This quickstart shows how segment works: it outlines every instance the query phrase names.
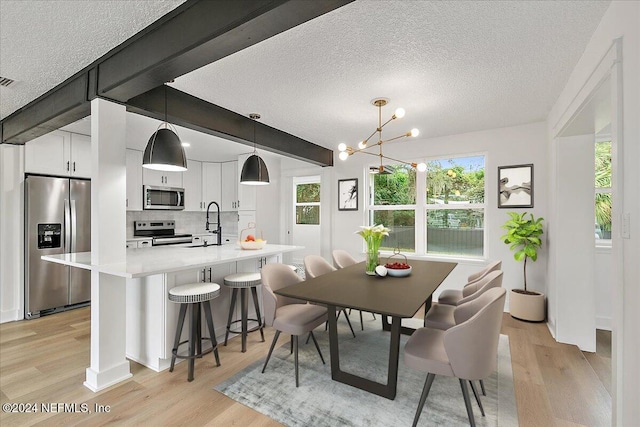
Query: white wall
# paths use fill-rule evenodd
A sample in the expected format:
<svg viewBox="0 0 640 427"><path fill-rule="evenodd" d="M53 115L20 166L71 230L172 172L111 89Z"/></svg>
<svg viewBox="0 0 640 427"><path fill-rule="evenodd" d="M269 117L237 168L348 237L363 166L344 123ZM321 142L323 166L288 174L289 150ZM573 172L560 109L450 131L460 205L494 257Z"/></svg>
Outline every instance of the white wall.
<svg viewBox="0 0 640 427"><path fill-rule="evenodd" d="M612 254L611 247L597 246L595 250L595 315L596 329L612 331L612 300L613 292L612 279L614 276Z"/></svg>
<svg viewBox="0 0 640 427"><path fill-rule="evenodd" d="M23 312L24 248L23 224L24 218L24 146L1 144L0 149L0 323L22 319L24 316Z"/></svg>
<svg viewBox="0 0 640 427"><path fill-rule="evenodd" d="M549 301L549 316L556 325L556 339L562 342L576 344L584 351L595 352L595 262L594 220L595 216L594 191L595 148L593 135L558 138L553 147L557 154L557 165L553 172L557 179L554 191L557 198L557 211L551 214L549 220L556 225L554 233L548 241L553 242L556 251L551 253L555 260L552 283L557 283L557 298Z"/></svg>
<svg viewBox="0 0 640 427"><path fill-rule="evenodd" d="M640 303L640 235L638 226L640 219L640 174L638 166L640 162L640 2L614 1L606 12L548 117L550 142L555 135L554 131L572 107L575 100L617 38L621 38L621 75L613 75L614 84L621 83L622 112L617 121L612 122L612 135L615 140L619 131L621 137L614 148L614 189L619 185L619 200L623 203L617 207L616 214L629 214L631 230L629 238L621 238L621 217L613 217L613 269L614 273L613 328L613 373L614 425L637 425L640 420L640 407L637 403L640 390ZM620 153L618 165L615 158L616 152ZM614 112L619 105L613 104ZM562 284L551 284L558 287Z"/></svg>
<svg viewBox="0 0 640 427"><path fill-rule="evenodd" d="M279 199L281 182L280 159L268 156L261 156L265 162L269 172L270 184L265 186L256 186L256 226L262 231L264 239L271 243L282 243L281 232L283 209ZM238 232L244 225L238 229Z"/></svg>
<svg viewBox="0 0 640 427"><path fill-rule="evenodd" d="M547 211L546 123L538 123L429 139L413 139L384 146L384 155L412 161L437 157L456 156L472 154L485 154L486 199L487 205L485 225L487 260L501 259L503 263L504 279L503 287L509 289L522 287L523 263L515 261L507 246L498 239L504 233L500 227L507 219L507 211L525 211L521 209L497 209L497 166L534 163L534 208L525 210L537 216L545 216ZM325 168L322 185L332 193L323 199L323 206L327 203L333 218L331 230L326 236L323 232L323 242L333 239L325 259L331 260L330 249L344 249L363 261L363 239L355 233L366 221L365 169L374 157L362 155L354 155L344 162L338 159L337 150L333 168ZM359 211L337 211L337 180L348 178L359 178ZM461 288L468 275L486 265L486 261L459 259L459 263L440 289ZM542 247L537 263L530 263L528 269L528 286L535 290L545 292L546 249ZM303 167L288 167L286 173L294 176L303 172Z"/></svg>

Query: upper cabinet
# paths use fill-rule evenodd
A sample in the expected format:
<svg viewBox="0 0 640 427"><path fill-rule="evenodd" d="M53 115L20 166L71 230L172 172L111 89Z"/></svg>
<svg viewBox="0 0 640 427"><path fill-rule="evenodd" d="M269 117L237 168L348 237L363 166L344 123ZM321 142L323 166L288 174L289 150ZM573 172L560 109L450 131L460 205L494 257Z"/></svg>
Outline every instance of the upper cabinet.
<svg viewBox="0 0 640 427"><path fill-rule="evenodd" d="M83 178L91 178L91 140L88 136L61 131L55 131L25 143L25 172L30 173L36 173Z"/></svg>
<svg viewBox="0 0 640 427"><path fill-rule="evenodd" d="M91 156L91 137L82 134L70 133L70 168L71 176L76 177L91 178L91 171L92 167Z"/></svg>
<svg viewBox="0 0 640 427"><path fill-rule="evenodd" d="M170 172L143 168L143 185L148 185L181 188L183 187L183 179L182 172Z"/></svg>
<svg viewBox="0 0 640 427"><path fill-rule="evenodd" d="M238 211L238 199L237 195L238 181L238 177L237 168L238 162L232 161L234 162L226 162L221 164L221 182L222 186L221 197L221 211Z"/></svg>
<svg viewBox="0 0 640 427"><path fill-rule="evenodd" d="M143 189L142 180L142 164L143 152L130 149L126 149L126 194L127 198L126 202L127 210L134 211L138 211L142 210Z"/></svg>
<svg viewBox="0 0 640 427"><path fill-rule="evenodd" d="M203 210L206 210L208 204L213 201L220 203L221 201L221 163L210 163L204 162L202 165L202 190Z"/></svg>
<svg viewBox="0 0 640 427"><path fill-rule="evenodd" d="M185 191L185 211L201 211L207 206L204 206L202 187L203 183L202 174L202 162L187 159L187 171L183 171L183 183Z"/></svg>
<svg viewBox="0 0 640 427"><path fill-rule="evenodd" d="M244 185L240 183L240 177L244 163L251 154L247 154L239 156L236 181L237 189L238 206L238 210L245 211L254 211L256 208L256 186L252 185Z"/></svg>

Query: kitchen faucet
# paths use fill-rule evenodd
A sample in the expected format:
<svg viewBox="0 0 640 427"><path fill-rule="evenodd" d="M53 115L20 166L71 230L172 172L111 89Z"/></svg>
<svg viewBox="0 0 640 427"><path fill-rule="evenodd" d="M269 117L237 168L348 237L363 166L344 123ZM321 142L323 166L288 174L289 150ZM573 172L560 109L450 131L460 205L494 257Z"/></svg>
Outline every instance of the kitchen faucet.
<svg viewBox="0 0 640 427"><path fill-rule="evenodd" d="M206 214L206 221L205 230L210 231L209 227L210 224L209 219L209 212L211 204L215 204L217 208L217 226L216 230L211 231L212 234L217 234L217 241L216 245L221 246L222 242L222 236L221 229L222 231L220 216L220 207L218 203L213 201L208 204Z"/></svg>

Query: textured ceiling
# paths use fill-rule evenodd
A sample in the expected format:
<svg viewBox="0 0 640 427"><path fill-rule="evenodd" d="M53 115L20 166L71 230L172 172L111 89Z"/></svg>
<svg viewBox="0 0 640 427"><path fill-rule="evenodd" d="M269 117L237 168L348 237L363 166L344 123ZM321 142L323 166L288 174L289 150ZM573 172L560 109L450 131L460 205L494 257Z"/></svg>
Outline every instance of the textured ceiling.
<svg viewBox="0 0 640 427"><path fill-rule="evenodd" d="M89 1L81 0L22 0L16 1L0 0L0 76L14 79L15 83L8 87L0 87L0 119L5 117L54 87L179 5L186 0L165 0L161 1L133 0L122 1L118 0Z"/></svg>
<svg viewBox="0 0 640 427"><path fill-rule="evenodd" d="M359 0L177 79L173 86L241 114L260 113L262 122L334 150L339 142L355 143L371 134L377 123L377 113L369 100L387 96L392 102L383 109L383 119L390 116L395 108L402 105L407 111L406 117L385 127L384 136L391 137L417 126L421 132L421 138L544 121L607 7L610 1L375 1ZM142 1L16 1L0 0L0 75L17 81L8 88L0 88L0 118L9 114L50 89L183 2L183 0Z"/></svg>
<svg viewBox="0 0 640 427"><path fill-rule="evenodd" d="M610 2L584 1L438 2L416 1L369 1L359 0L177 79L175 87L242 114L257 112L262 115L262 122L332 149L340 142L353 144L369 135L377 125L377 111L369 102L375 97L388 97L392 101L383 110L383 121L400 105L406 109L406 117L386 126L383 136L391 138L416 126L426 138L534 122L545 119Z"/></svg>

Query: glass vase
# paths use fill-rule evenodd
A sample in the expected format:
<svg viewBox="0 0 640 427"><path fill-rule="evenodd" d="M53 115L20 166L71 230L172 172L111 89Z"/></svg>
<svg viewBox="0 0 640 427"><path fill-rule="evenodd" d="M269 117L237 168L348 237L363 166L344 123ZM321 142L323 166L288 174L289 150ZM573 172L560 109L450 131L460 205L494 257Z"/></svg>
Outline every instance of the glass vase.
<svg viewBox="0 0 640 427"><path fill-rule="evenodd" d="M366 274L371 275L375 275L375 268L377 267L379 259L379 251L367 251L366 256Z"/></svg>

